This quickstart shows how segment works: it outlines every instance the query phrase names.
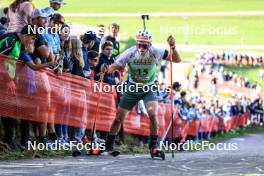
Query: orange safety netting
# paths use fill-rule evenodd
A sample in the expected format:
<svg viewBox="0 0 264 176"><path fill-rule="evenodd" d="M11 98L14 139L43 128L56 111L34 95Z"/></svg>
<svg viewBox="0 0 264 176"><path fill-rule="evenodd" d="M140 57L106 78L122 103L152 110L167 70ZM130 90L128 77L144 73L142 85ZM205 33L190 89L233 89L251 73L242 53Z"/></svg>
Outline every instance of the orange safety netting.
<svg viewBox="0 0 264 176"><path fill-rule="evenodd" d="M4 116L19 119L23 119L33 121L61 124L92 129L96 117L96 129L102 131L109 131L116 114L116 95L115 91L107 92L99 91L95 91L95 86L101 84L97 82L88 80L74 75L64 73L61 75L54 74L53 71L44 70L38 71L34 71L21 62L12 60L0 54L0 116ZM159 134L163 137L171 137L171 128L173 125L174 133L174 137L182 137L184 140L188 134L194 136L201 132L209 132L221 130L228 130L246 124L249 115L245 114L236 118L232 117L229 119L222 118L218 119L210 116L202 118L201 120L193 120L189 122L178 117L177 112L172 125L171 122L171 106L159 103ZM149 118L138 114L135 107L129 114L124 123L125 132L133 134L145 135L149 135ZM7 91L8 75L8 71L6 63L11 61L15 63L15 75L14 82L16 86L16 94L11 94ZM108 85L102 84L103 87Z"/></svg>
<svg viewBox="0 0 264 176"><path fill-rule="evenodd" d="M97 129L104 130L108 130L115 116L116 111L115 94L114 92L106 93L104 92L94 91L94 86L99 83L69 74L56 75L51 71L46 70L38 71L34 71L32 70L21 62L16 62L15 73L15 77L14 81L16 86L16 92L14 96L7 91L8 73L5 62L11 59L3 59L3 56L0 60L0 115L4 116L33 121L63 124L80 127L91 128L96 116L98 117L97 124L98 124Z"/></svg>

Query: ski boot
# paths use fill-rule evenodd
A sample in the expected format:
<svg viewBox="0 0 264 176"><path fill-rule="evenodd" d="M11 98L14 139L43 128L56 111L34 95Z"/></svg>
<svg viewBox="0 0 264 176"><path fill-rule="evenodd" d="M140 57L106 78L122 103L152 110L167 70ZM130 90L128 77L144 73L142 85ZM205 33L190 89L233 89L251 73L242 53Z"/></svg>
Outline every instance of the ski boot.
<svg viewBox="0 0 264 176"><path fill-rule="evenodd" d="M165 160L165 155L164 151L163 151L159 149L157 144L158 142L157 143L158 139L158 136L151 136L149 146L151 158L153 159L157 157L158 158L162 158L160 159Z"/></svg>
<svg viewBox="0 0 264 176"><path fill-rule="evenodd" d="M119 155L121 153L118 151L113 150L113 146L115 141L115 135L108 135L107 138L105 146L105 150L102 152L101 153L102 156L111 156L115 157Z"/></svg>
<svg viewBox="0 0 264 176"><path fill-rule="evenodd" d="M150 149L150 154L152 159L157 158L155 157L160 158L162 158L160 159L165 160L165 155L164 151L161 150L157 148L154 148Z"/></svg>

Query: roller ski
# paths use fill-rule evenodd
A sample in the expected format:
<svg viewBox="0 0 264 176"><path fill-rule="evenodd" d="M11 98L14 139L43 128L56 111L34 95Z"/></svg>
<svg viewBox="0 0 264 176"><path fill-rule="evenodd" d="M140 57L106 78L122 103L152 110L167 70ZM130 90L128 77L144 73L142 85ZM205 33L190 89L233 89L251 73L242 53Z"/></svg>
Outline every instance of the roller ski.
<svg viewBox="0 0 264 176"><path fill-rule="evenodd" d="M157 144L158 144L158 136L154 136L156 135L152 136L151 137L149 145L150 153L152 159L157 158L162 158L160 159L165 160L165 155L164 151L163 151L160 149L159 148Z"/></svg>
<svg viewBox="0 0 264 176"><path fill-rule="evenodd" d="M72 156L74 157L83 156L111 156L116 157L120 155L120 152L118 151L105 151L98 148L97 149L85 150L76 150L72 152Z"/></svg>
<svg viewBox="0 0 264 176"><path fill-rule="evenodd" d="M111 156L116 157L120 155L120 151L105 151L100 154L103 156Z"/></svg>
<svg viewBox="0 0 264 176"><path fill-rule="evenodd" d="M115 135L112 135L108 134L105 145L105 150L100 154L103 156L109 156L118 157L116 156L120 155L120 151L114 150L114 146L113 148L115 140Z"/></svg>
<svg viewBox="0 0 264 176"><path fill-rule="evenodd" d="M105 143L105 141L101 139L97 138L91 143L87 138L86 136L83 141L83 145L88 147L86 148L85 146L84 149L80 150L76 149L72 152L72 156L75 157L82 156L93 155L97 156L95 155L99 155L104 151L101 147L100 148L101 144Z"/></svg>
<svg viewBox="0 0 264 176"><path fill-rule="evenodd" d="M160 159L165 160L165 152L157 148L154 148L150 149L150 154L152 159L157 158L162 158Z"/></svg>
<svg viewBox="0 0 264 176"><path fill-rule="evenodd" d="M98 148L95 149L85 150L75 150L72 152L72 156L74 157L85 156L101 156L99 155L106 156L113 156L115 157L119 155L121 153L117 151L107 152L107 155L106 152Z"/></svg>

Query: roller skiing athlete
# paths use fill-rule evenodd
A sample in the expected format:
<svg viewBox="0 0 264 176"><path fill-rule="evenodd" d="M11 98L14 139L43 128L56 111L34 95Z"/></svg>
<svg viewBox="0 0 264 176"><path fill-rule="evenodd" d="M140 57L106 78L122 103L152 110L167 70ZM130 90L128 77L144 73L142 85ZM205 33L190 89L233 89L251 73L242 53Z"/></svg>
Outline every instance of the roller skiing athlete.
<svg viewBox="0 0 264 176"><path fill-rule="evenodd" d="M157 67L161 60L171 61L177 64L181 60L179 55L175 47L175 39L171 36L168 37L167 41L170 47L170 51L152 46L152 34L144 28L144 29L139 31L136 35L135 39L136 41L136 45L128 49L118 57L114 64L104 68L102 72L106 72L110 73L116 70L123 71L127 64L129 68L127 84L128 89L125 89L124 94L118 106L117 113L116 117L112 125L109 133L106 140L106 150L100 155L107 155L113 152L118 153L113 148L115 138L118 133L123 122L127 115L140 100L143 100L147 109L149 115L150 123L150 141L149 145L150 153L152 158L157 157L165 159L165 153L159 149L158 144L158 112L157 89L153 92L152 86L157 86L155 84L157 77ZM131 89L136 87L136 91Z"/></svg>

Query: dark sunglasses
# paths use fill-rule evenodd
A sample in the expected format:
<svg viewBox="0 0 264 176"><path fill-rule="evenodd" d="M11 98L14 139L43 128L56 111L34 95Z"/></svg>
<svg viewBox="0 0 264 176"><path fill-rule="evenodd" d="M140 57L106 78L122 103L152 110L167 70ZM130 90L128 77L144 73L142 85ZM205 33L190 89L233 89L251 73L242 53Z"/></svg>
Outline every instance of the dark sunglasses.
<svg viewBox="0 0 264 176"><path fill-rule="evenodd" d="M137 48L139 48L140 50L140 48L144 49L148 49L148 44L137 44Z"/></svg>

